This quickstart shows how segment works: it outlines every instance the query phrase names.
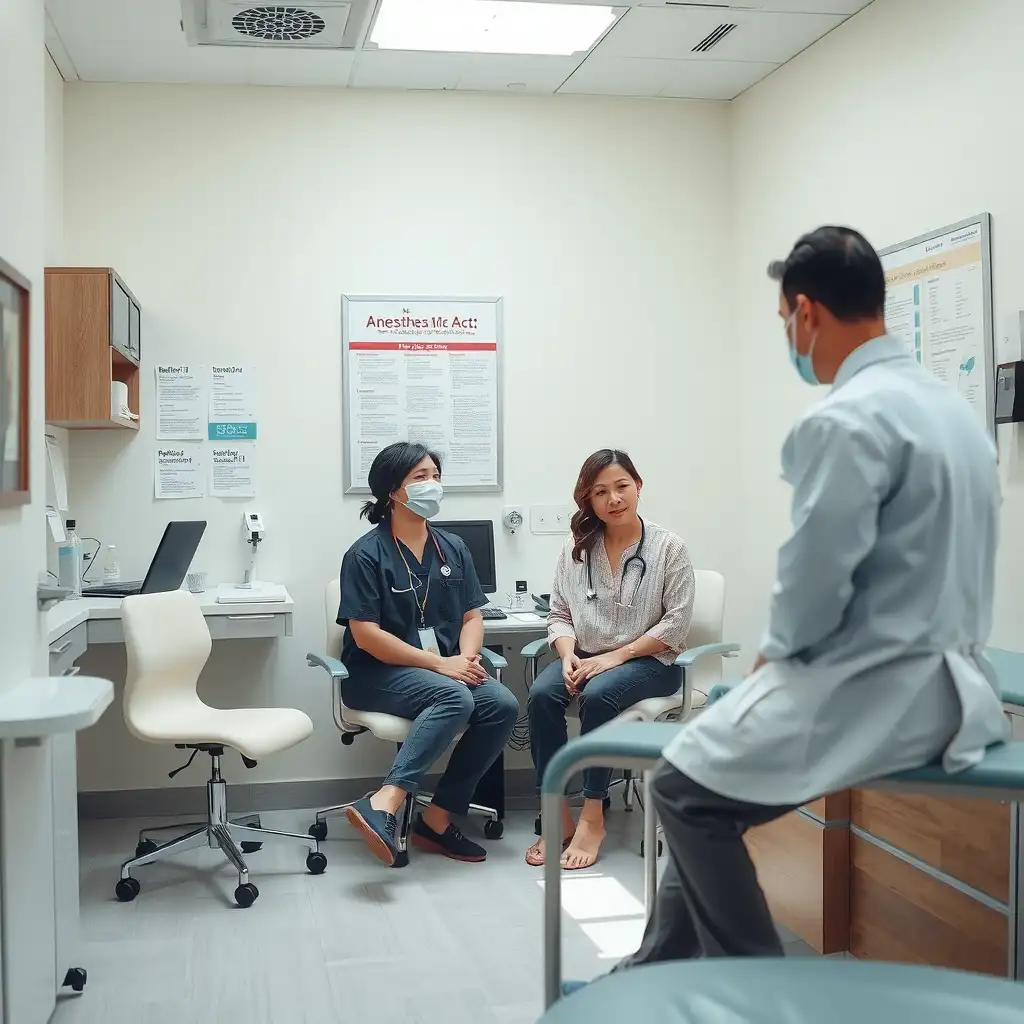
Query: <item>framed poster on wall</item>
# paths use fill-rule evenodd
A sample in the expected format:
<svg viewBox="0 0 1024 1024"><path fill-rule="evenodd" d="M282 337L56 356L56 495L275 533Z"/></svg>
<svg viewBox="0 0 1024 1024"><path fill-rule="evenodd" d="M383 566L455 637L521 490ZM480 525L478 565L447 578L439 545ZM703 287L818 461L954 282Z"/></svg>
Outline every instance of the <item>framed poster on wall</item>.
<svg viewBox="0 0 1024 1024"><path fill-rule="evenodd" d="M991 218L986 212L880 251L887 287L885 318L889 333L902 339L919 363L953 387L970 403L988 430L994 434L995 400L994 378L995 366L991 257Z"/></svg>
<svg viewBox="0 0 1024 1024"><path fill-rule="evenodd" d="M347 296L342 296L342 336L343 476L345 493L368 493L367 475L374 456L388 444L401 440L422 443L442 457L444 486L447 491L501 491L503 483L502 388L502 337L501 298L489 297L455 297Z"/></svg>
<svg viewBox="0 0 1024 1024"><path fill-rule="evenodd" d="M29 442L30 284L26 278L0 258L0 507L28 504L30 500Z"/></svg>

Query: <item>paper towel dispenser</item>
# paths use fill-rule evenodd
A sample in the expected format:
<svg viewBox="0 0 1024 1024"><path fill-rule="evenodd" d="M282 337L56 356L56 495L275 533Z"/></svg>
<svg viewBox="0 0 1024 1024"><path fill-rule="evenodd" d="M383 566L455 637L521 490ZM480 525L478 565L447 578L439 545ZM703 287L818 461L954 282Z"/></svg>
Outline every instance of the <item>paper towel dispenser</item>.
<svg viewBox="0 0 1024 1024"><path fill-rule="evenodd" d="M1024 361L1017 361L997 365L995 395L995 423L1010 423L1024 421Z"/></svg>

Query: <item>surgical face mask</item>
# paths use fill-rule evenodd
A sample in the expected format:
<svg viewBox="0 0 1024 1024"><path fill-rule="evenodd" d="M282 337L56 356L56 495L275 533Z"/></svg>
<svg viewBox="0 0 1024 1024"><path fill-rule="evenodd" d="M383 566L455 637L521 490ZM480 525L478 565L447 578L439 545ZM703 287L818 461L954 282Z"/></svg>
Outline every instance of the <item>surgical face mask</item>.
<svg viewBox="0 0 1024 1024"><path fill-rule="evenodd" d="M411 483L406 486L407 501L402 503L413 512L425 519L431 519L439 513L443 492L442 485L436 481L423 481Z"/></svg>
<svg viewBox="0 0 1024 1024"><path fill-rule="evenodd" d="M814 368L812 358L817 339L817 333L812 337L811 344L807 354L800 354L797 349L796 336L796 319L797 313L795 312L786 320L786 328L790 360L797 371L802 380L811 385L817 385L821 383L817 377Z"/></svg>

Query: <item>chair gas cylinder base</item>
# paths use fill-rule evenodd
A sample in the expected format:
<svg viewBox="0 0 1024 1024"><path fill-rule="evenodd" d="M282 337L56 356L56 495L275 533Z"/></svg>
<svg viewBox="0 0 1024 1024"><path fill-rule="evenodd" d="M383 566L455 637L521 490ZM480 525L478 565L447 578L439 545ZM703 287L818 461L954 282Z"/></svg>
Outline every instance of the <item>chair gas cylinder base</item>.
<svg viewBox="0 0 1024 1024"><path fill-rule="evenodd" d="M238 884L234 892L234 898L239 907L250 907L259 896L259 889L249 879L249 873L243 854L258 852L265 841L289 841L307 847L306 867L310 874L321 874L326 869L327 860L315 839L308 836L263 828L258 814L252 814L229 818L227 811L226 781L221 777L220 764L225 747L212 744L178 745L192 751L188 764L200 750L211 757L211 776L207 783L207 821L191 828L187 825L172 825L141 830L135 856L122 863L120 878L115 888L115 895L120 902L129 902L139 895L142 884L131 874L134 869L204 846L219 850L238 872ZM189 830L166 843L158 844L148 837L150 833L183 828ZM255 767L256 762L243 757L247 767Z"/></svg>
<svg viewBox="0 0 1024 1024"><path fill-rule="evenodd" d="M209 630L195 596L183 591L126 597L122 603L122 619L128 658L123 710L128 729L137 739L192 751L186 764L168 773L171 778L190 765L199 751L210 755L211 771L207 786L206 822L142 830L134 856L124 862L114 891L118 901L129 902L138 896L142 886L133 873L135 869L205 846L220 850L239 874L234 897L240 907L251 907L260 893L251 881L243 854L257 852L265 841L291 842L307 848L306 869L313 874L323 873L328 862L313 837L263 828L258 815L228 817L226 783L221 774L221 760L226 749L238 750L247 769L255 767L259 758L288 749L311 735L313 725L307 714L294 708L213 708L198 697L197 684L212 648ZM159 845L148 835L177 828L185 833Z"/></svg>

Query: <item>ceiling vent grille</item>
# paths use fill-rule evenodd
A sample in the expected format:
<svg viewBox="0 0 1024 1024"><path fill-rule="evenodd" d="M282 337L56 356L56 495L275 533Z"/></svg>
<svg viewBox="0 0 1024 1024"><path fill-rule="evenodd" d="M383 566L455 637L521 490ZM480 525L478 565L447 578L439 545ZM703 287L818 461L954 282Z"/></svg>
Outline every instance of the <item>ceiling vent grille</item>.
<svg viewBox="0 0 1024 1024"><path fill-rule="evenodd" d="M292 42L309 39L324 31L326 23L317 13L299 7L289 6L261 6L246 9L234 15L231 20L232 27L243 35L259 40L270 42Z"/></svg>
<svg viewBox="0 0 1024 1024"><path fill-rule="evenodd" d="M256 48L294 48L354 50L362 39L376 0L309 0L297 3L262 3L252 0L181 0L183 29L189 46L236 46Z"/></svg>
<svg viewBox="0 0 1024 1024"><path fill-rule="evenodd" d="M718 44L738 27L736 23L724 23L719 25L702 40L693 47L691 52L698 53L706 53Z"/></svg>

